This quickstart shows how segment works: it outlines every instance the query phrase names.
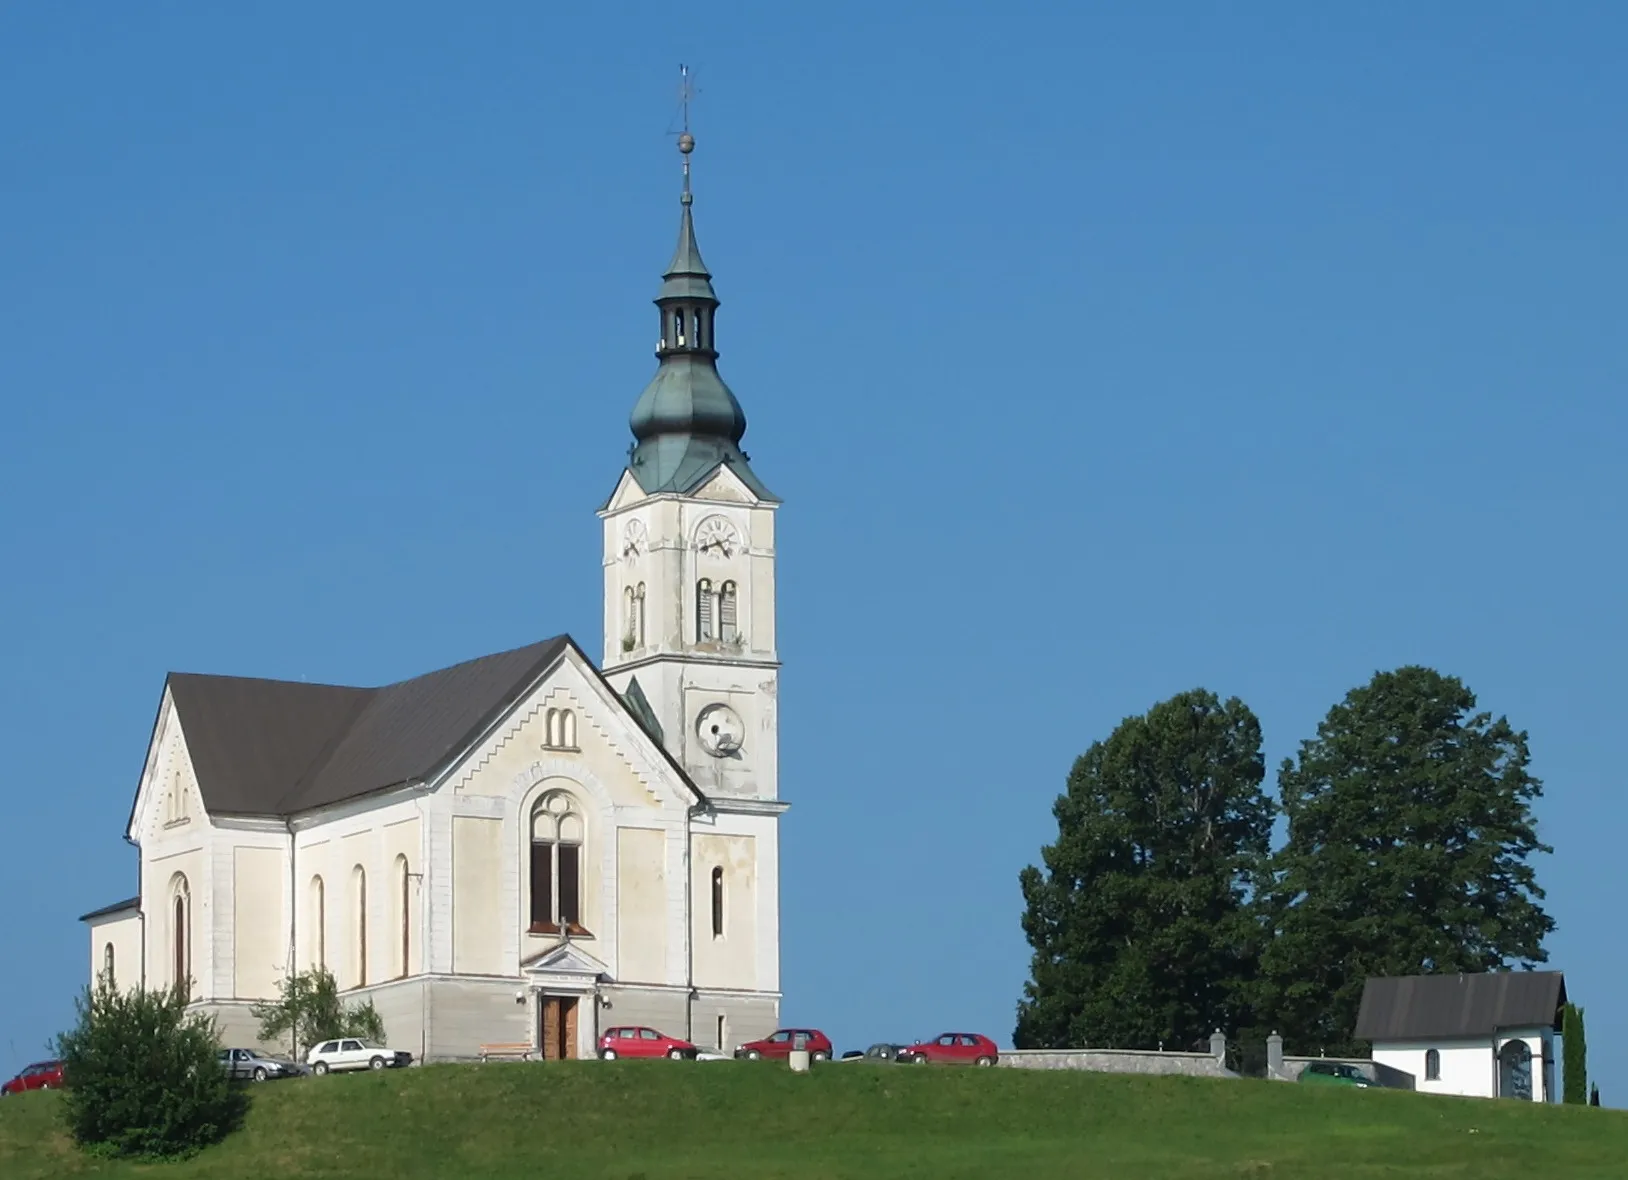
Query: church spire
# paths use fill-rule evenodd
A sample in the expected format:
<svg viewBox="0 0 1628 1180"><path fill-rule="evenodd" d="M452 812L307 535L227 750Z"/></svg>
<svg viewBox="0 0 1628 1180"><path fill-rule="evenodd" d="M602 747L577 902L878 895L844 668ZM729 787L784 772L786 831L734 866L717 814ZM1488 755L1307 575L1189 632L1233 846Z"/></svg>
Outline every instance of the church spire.
<svg viewBox="0 0 1628 1180"><path fill-rule="evenodd" d="M694 226L690 168L695 139L688 129L688 72L681 67L684 84L684 128L677 141L682 163L681 214L678 242L655 301L660 313L660 334L656 352L660 367L634 407L629 425L637 441L630 459L630 470L646 493L693 491L721 464L728 465L762 498L774 499L755 477L738 445L747 427L743 409L718 373L714 323L719 303L698 247Z"/></svg>

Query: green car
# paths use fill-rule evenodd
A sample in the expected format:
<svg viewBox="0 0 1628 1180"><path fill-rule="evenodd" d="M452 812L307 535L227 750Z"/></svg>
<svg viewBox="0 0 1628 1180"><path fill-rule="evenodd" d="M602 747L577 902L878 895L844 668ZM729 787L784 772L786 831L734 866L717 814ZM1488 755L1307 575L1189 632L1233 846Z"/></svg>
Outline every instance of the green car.
<svg viewBox="0 0 1628 1180"><path fill-rule="evenodd" d="M1375 1087L1376 1083L1354 1066L1342 1063L1322 1061L1315 1061L1306 1065L1298 1077L1300 1083L1346 1086L1365 1088Z"/></svg>

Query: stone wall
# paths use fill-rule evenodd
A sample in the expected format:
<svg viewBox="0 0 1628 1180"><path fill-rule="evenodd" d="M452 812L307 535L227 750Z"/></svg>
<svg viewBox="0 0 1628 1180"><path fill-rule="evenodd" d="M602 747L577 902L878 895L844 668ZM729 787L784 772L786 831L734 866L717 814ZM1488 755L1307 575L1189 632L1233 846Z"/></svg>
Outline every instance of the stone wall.
<svg viewBox="0 0 1628 1180"><path fill-rule="evenodd" d="M1218 1032L1211 1039L1211 1051L1207 1053L1124 1049L1029 1049L1003 1050L998 1060L1000 1066L1011 1068L1054 1070L1068 1069L1131 1074L1238 1077L1225 1066L1226 1038Z"/></svg>

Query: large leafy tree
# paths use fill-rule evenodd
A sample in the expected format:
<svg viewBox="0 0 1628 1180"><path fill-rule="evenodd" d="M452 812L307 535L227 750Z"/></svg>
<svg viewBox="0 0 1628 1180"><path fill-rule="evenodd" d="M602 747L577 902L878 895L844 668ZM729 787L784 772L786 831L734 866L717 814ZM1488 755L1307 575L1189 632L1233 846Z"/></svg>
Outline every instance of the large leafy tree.
<svg viewBox="0 0 1628 1180"><path fill-rule="evenodd" d="M1288 841L1276 859L1277 882L1270 901L1276 936L1263 958L1263 1014L1299 1051L1352 1050L1355 1021L1365 978L1436 972L1478 972L1545 961L1544 938L1552 929L1529 857L1550 850L1538 840L1531 808L1542 786L1529 772L1528 739L1504 718L1476 711L1476 697L1461 681L1427 668L1412 666L1378 674L1331 709L1313 738L1281 766L1279 783L1288 825Z"/></svg>
<svg viewBox="0 0 1628 1180"><path fill-rule="evenodd" d="M1123 1047L1191 1046L1217 1027L1235 1027L1244 1017L1259 942L1248 902L1267 861L1274 808L1261 789L1264 772L1259 721L1243 702L1195 689L1158 704L1144 716L1128 718L1078 759L1053 810L1059 827L1056 842L1042 849L1043 869L1031 865L1019 877L1027 907L1022 924L1033 951L1031 976L1019 1005L1015 1041L1020 1048L1107 1045Z"/></svg>
<svg viewBox="0 0 1628 1180"><path fill-rule="evenodd" d="M359 1004L343 1003L334 976L323 966L303 972L295 972L279 981L279 999L253 1006L252 1013L260 1022L261 1041L274 1042L289 1036L293 1056L298 1059L302 1052L318 1042L339 1037L358 1037L381 1043L385 1041L384 1023L371 999Z"/></svg>

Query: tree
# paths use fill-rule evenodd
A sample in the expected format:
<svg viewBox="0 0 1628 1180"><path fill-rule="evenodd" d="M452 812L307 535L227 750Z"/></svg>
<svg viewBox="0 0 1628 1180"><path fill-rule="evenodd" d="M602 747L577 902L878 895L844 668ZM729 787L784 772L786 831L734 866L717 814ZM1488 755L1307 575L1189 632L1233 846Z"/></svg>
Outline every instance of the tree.
<svg viewBox="0 0 1628 1180"><path fill-rule="evenodd" d="M1575 1005L1569 1003L1563 1008L1562 1025L1563 1047L1563 1101L1568 1104L1586 1104L1588 1100L1586 1061L1586 1045L1583 1010Z"/></svg>
<svg viewBox="0 0 1628 1180"><path fill-rule="evenodd" d="M217 1141L240 1123L247 1102L241 1090L233 1088L217 1059L217 1033L212 1018L186 1012L187 1002L183 989L120 992L106 974L76 1000L77 1026L57 1037L57 1052L63 1061L66 1085L63 1111L73 1141L99 1155L150 1158L179 1158Z"/></svg>
<svg viewBox="0 0 1628 1180"><path fill-rule="evenodd" d="M1353 1051L1356 1015L1365 978L1437 972L1483 972L1516 963L1528 968L1548 958L1542 943L1555 924L1544 911L1530 856L1551 850L1537 839L1531 807L1542 786L1528 771L1528 739L1504 718L1476 712L1476 696L1459 680L1416 665L1378 674L1330 710L1313 739L1302 743L1297 760L1284 760L1278 777L1289 837L1275 860L1276 880L1269 907L1276 934L1263 959L1265 1016L1301 1051Z"/></svg>
<svg viewBox="0 0 1628 1180"><path fill-rule="evenodd" d="M309 971L292 973L279 982L279 998L275 1001L254 1006L252 1013L260 1022L261 1041L273 1042L289 1035L292 1055L298 1060L302 1051L318 1042L339 1037L358 1037L382 1043L386 1040L383 1020L370 999L362 1004L345 1005L341 1000L335 978L325 968L319 967Z"/></svg>
<svg viewBox="0 0 1628 1180"><path fill-rule="evenodd" d="M1042 849L1043 870L1030 865L1019 877L1027 908L1022 925L1033 951L1031 975L1019 1005L1014 1042L1021 1047L1196 1045L1218 1026L1234 1027L1247 1016L1258 933L1247 903L1268 858L1274 807L1260 788L1264 775L1259 721L1243 702L1195 689L1160 703L1143 716L1129 718L1077 759L1053 811L1058 824L1058 840Z"/></svg>

